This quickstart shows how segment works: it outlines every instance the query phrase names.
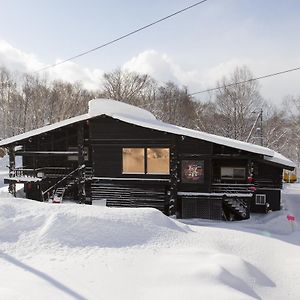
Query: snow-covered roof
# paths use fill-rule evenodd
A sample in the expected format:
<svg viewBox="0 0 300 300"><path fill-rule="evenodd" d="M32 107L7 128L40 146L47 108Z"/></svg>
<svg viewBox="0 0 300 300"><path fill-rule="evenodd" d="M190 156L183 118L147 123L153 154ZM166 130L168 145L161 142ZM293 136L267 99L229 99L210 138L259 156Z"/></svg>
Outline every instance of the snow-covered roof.
<svg viewBox="0 0 300 300"><path fill-rule="evenodd" d="M264 155L264 159L268 161L284 165L290 167L295 167L294 163L282 155L268 148L224 137L190 129L166 123L156 119L155 116L148 111L122 102L109 99L94 99L89 102L89 113L75 117L50 125L39 128L10 138L0 141L0 147L4 146L35 136L63 127L102 115L106 115L115 119L139 126L178 135L190 137L242 150L258 154Z"/></svg>
<svg viewBox="0 0 300 300"><path fill-rule="evenodd" d="M85 114L78 116L67 119L56 123L39 128L11 137L0 141L0 147L8 145L14 143L18 141L24 140L31 137L55 130L62 127L86 120L90 118L90 114Z"/></svg>
<svg viewBox="0 0 300 300"><path fill-rule="evenodd" d="M151 121L157 121L156 117L150 112L144 109L118 101L113 100L109 99L94 99L89 102L89 109L88 113L90 117L93 117L101 115L114 116L122 116L126 118L138 120Z"/></svg>
<svg viewBox="0 0 300 300"><path fill-rule="evenodd" d="M296 166L293 162L281 154L273 150L274 154L272 157L266 156L264 156L264 159L267 161L274 162L272 163L280 164L284 166L289 166L287 167L295 168Z"/></svg>

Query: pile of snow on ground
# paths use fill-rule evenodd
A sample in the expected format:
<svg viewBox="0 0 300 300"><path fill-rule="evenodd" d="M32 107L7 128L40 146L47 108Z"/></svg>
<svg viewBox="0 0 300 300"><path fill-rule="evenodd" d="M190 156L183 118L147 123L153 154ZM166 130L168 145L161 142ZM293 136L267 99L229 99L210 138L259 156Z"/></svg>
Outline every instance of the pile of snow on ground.
<svg viewBox="0 0 300 300"><path fill-rule="evenodd" d="M167 217L158 211L151 208L139 209L131 209L127 208L113 209L105 207L64 204L59 205L44 203L22 199L8 198L0 200L0 242L5 243L9 243L27 241L31 237L39 246L57 244L58 246L77 247L90 247L113 248L128 247L146 244L150 242L158 242L173 234L184 233L190 231L189 227L173 220Z"/></svg>
<svg viewBox="0 0 300 300"><path fill-rule="evenodd" d="M51 204L10 197L3 189L0 198L0 298L5 300L26 299L75 299L79 300L90 299L150 300L155 299L190 300L197 299L226 299L230 300L259 299L292 300L299 299L300 234L297 221L293 229L285 218L288 213L295 214L298 220L300 205L300 186L293 185L284 192L285 206L284 210L266 215L255 215L250 220L243 222L228 222L197 220L188 220L189 225L169 218L154 209L111 208L72 204Z"/></svg>

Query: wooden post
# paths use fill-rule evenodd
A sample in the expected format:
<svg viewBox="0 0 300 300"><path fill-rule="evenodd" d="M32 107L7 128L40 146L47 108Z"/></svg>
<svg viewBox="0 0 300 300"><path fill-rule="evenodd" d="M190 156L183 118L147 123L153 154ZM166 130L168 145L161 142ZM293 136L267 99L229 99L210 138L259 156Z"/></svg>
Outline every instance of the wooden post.
<svg viewBox="0 0 300 300"><path fill-rule="evenodd" d="M177 191L178 171L178 158L175 139L170 148L170 190L169 211L169 215L178 215L177 206Z"/></svg>
<svg viewBox="0 0 300 300"><path fill-rule="evenodd" d="M81 168L84 164L84 124L82 123L78 125L78 141L77 139L78 145L78 166L80 169L78 171L78 197L79 203L85 203L85 179L84 168Z"/></svg>
<svg viewBox="0 0 300 300"><path fill-rule="evenodd" d="M213 161L211 157L208 157L210 158L206 160L206 162L208 162L209 168L208 166L209 170L209 173L208 171L209 177L208 188L208 192L211 193L213 181L213 175L214 177L213 168ZM204 168L208 168L207 167L207 163L206 163L206 167L204 164ZM205 169L204 170L207 172L207 170ZM204 163L205 164L205 160Z"/></svg>
<svg viewBox="0 0 300 300"><path fill-rule="evenodd" d="M10 146L8 149L9 155L9 178L14 177L15 171L15 155L14 146ZM11 193L15 198L16 196L16 183L10 181L9 186L9 193Z"/></svg>

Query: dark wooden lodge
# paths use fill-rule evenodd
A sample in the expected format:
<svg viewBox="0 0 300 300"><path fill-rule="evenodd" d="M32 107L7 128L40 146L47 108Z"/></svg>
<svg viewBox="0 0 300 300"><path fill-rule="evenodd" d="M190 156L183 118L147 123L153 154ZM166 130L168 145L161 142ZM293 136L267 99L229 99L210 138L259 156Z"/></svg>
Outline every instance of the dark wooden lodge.
<svg viewBox="0 0 300 300"><path fill-rule="evenodd" d="M50 125L1 141L0 146L8 148L9 158L9 177L5 179L11 193L15 194L16 183L23 183L27 198L42 201L50 201L58 198L90 204L105 198L107 206L126 207L154 207L169 215L175 215L179 218L199 218L237 220L249 218L250 212L264 212L280 209L282 178L282 169L293 169L294 165L290 160L267 148L164 123L155 119L153 115L142 109L112 100L94 99L89 103L89 113ZM15 156L22 156L22 167L15 167Z"/></svg>

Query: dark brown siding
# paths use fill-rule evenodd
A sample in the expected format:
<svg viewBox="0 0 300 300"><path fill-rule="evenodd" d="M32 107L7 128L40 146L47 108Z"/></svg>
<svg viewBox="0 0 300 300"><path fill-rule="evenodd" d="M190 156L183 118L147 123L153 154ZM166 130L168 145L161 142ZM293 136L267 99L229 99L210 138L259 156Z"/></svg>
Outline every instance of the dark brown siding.
<svg viewBox="0 0 300 300"><path fill-rule="evenodd" d="M122 150L122 146L106 145L93 145L92 150L93 162L94 176L107 177L117 177L121 176L122 160L122 155L121 157Z"/></svg>
<svg viewBox="0 0 300 300"><path fill-rule="evenodd" d="M106 140L115 142L123 140L140 140L140 142L144 140L152 140L155 144L161 140L165 141L165 140L169 139L169 134L147 128L145 128L117 120L109 117L102 116L89 120L90 128L90 138L92 141L96 141L100 139L101 141Z"/></svg>

